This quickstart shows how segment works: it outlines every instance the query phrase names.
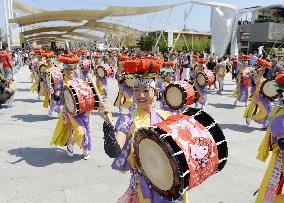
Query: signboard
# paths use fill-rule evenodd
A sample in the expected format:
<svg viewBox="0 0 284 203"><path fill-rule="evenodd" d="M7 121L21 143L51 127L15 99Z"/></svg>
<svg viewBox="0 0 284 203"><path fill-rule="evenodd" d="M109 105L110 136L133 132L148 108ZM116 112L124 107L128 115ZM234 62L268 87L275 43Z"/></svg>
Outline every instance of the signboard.
<svg viewBox="0 0 284 203"><path fill-rule="evenodd" d="M20 35L20 31L21 31L19 27L16 25L11 25L11 46L21 46Z"/></svg>
<svg viewBox="0 0 284 203"><path fill-rule="evenodd" d="M276 23L269 23L268 40L271 41L284 41L284 24Z"/></svg>
<svg viewBox="0 0 284 203"><path fill-rule="evenodd" d="M242 32L240 35L240 41L249 41L250 37L250 33L246 32Z"/></svg>
<svg viewBox="0 0 284 203"><path fill-rule="evenodd" d="M173 47L173 33L174 32L170 31L168 33L168 47Z"/></svg>

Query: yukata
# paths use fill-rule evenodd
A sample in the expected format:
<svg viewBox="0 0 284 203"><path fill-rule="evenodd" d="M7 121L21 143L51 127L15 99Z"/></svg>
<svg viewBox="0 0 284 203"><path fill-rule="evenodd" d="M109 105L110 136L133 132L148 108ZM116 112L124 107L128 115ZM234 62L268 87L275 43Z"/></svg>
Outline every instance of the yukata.
<svg viewBox="0 0 284 203"><path fill-rule="evenodd" d="M133 89L129 87L123 83L119 84L119 89L118 94L114 103L114 107L115 106L119 108L125 108L131 111L135 108L135 105L133 99Z"/></svg>
<svg viewBox="0 0 284 203"><path fill-rule="evenodd" d="M249 86L246 86L242 85L241 80L240 73L239 76L237 80L237 84L236 88L233 93L233 96L237 98L237 101L247 103L249 96Z"/></svg>
<svg viewBox="0 0 284 203"><path fill-rule="evenodd" d="M64 105L61 113L60 114L56 127L54 131L52 139L50 144L53 145L58 146L62 146L62 147L71 142L72 144L74 143L85 150L91 151L92 145L91 140L90 117L90 112L85 112L74 116L69 113L66 106ZM80 81L76 79L71 79L73 80L65 80L58 83L61 83L65 85L77 85ZM69 131L71 128L69 127L73 127L72 128L73 133L72 140L68 140Z"/></svg>
<svg viewBox="0 0 284 203"><path fill-rule="evenodd" d="M42 63L37 61L39 60L34 59L33 61L32 59L31 66L31 79L33 83L31 87L30 86L30 90L33 94L36 91L38 91L38 83L39 75L39 71L38 66L39 68L39 63Z"/></svg>
<svg viewBox="0 0 284 203"><path fill-rule="evenodd" d="M81 71L81 79L85 82L91 82L92 81L92 77L93 77L91 73L89 72Z"/></svg>
<svg viewBox="0 0 284 203"><path fill-rule="evenodd" d="M261 76L258 76L257 79L255 90L250 103L247 107L246 109L243 117L246 118L251 118L256 122L260 124L262 124L263 128L267 128L268 126L268 115L270 114L271 110L271 108L270 101L260 93L260 89L262 84L265 79Z"/></svg>
<svg viewBox="0 0 284 203"><path fill-rule="evenodd" d="M59 70L54 66L53 66L49 69L50 73L54 74L52 73L56 74L57 71L57 77L60 77L60 80L56 81L52 81L54 82L53 87L50 87L53 89L54 95L57 92L61 92L63 88L63 86L62 77L63 77L61 73L58 73ZM61 112L62 103L62 99L58 100L60 101L55 101L51 95L50 94L49 103L49 115L52 116L52 113L55 112L58 114Z"/></svg>
<svg viewBox="0 0 284 203"><path fill-rule="evenodd" d="M150 115L142 110L138 109L129 114L121 116L118 119L115 126L115 130L123 132L127 135L127 139L124 146L121 151L119 155L115 158L112 164L112 168L115 170L118 170L122 172L130 171L131 173L130 183L129 187L125 193L118 201L120 203L129 203L127 202L136 203L168 203L172 201L162 199L159 194L150 187L145 178L145 177L137 172L137 164L134 158L134 153L132 143L133 137L136 130L142 127L150 126L160 122L168 118L172 114L165 111L160 111L152 109ZM187 193L183 193L185 194L178 200L173 202L179 203L184 202L184 203L188 202L187 197Z"/></svg>
<svg viewBox="0 0 284 203"><path fill-rule="evenodd" d="M198 95L197 98L197 102L201 104L201 108L204 108L205 105L207 100L207 94L206 87L204 87L196 83L194 85L196 89Z"/></svg>
<svg viewBox="0 0 284 203"><path fill-rule="evenodd" d="M284 120L284 106L282 105L281 107L277 107L273 109L270 115L271 121L264 138L259 148L259 153L258 151L257 159L263 162L268 158L269 152L272 148L272 154L271 159L262 181L257 196L256 203L282 203L284 200L284 196L281 194L284 181L284 175L283 177L284 171L283 163L284 161L283 150L281 150L278 144L278 139L284 137L284 126L283 128Z"/></svg>

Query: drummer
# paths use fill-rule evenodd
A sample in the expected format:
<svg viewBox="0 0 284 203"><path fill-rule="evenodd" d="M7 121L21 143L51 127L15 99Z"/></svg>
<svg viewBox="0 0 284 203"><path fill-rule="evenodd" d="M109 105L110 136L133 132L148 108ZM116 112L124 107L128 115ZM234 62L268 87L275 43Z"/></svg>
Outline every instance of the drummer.
<svg viewBox="0 0 284 203"><path fill-rule="evenodd" d="M174 65L172 75L172 79L173 81L177 81L177 75L178 65L177 52L173 51L175 52L171 52L169 56L169 62L172 62Z"/></svg>
<svg viewBox="0 0 284 203"><path fill-rule="evenodd" d="M82 56L82 59L80 65L80 76L83 81L88 82L92 80L93 76L91 72L91 68L90 61L88 60L86 55Z"/></svg>
<svg viewBox="0 0 284 203"><path fill-rule="evenodd" d="M50 55L50 57L46 59L47 69L46 71L49 72L51 78L52 77L53 77L52 79L50 78L50 80L53 80L53 83L49 82L51 86L49 88L49 94L48 96L49 100L48 104L50 105L49 108L49 117L52 117L53 112L55 112L59 115L61 111L62 105L62 101L57 99L56 96L54 94L58 89L57 84L59 80L62 80L63 76L60 70L55 66L54 62L53 55Z"/></svg>
<svg viewBox="0 0 284 203"><path fill-rule="evenodd" d="M176 111L168 106L165 101L164 97L164 93L166 89L167 86L172 82L173 82L174 63L172 62L164 62L163 68L161 68L160 72L162 80L158 85L157 88L159 93L158 98L158 99L160 102L160 107L162 110L169 111L173 113L176 112Z"/></svg>
<svg viewBox="0 0 284 203"><path fill-rule="evenodd" d="M270 120L270 123L260 147L257 157L258 160L265 162L268 157L270 151L272 150L272 154L271 159L262 181L258 193L256 203L269 202L282 203L284 200L284 196L282 192L284 180L283 172L284 170L283 163L284 159L283 155L284 145L284 130L283 126L284 120L284 104L283 106L284 98L284 74L280 74L275 78L276 84L271 87L275 90L277 90L282 101L282 106L276 106L271 112L269 116Z"/></svg>
<svg viewBox="0 0 284 203"><path fill-rule="evenodd" d="M195 81L194 85L196 89L197 93L197 97L196 106L198 106L198 102L200 104L202 109L204 108L207 100L207 95L206 86L202 86L197 83L196 80L197 73L202 72L204 72L204 69L207 67L205 66L206 60L203 58L198 58L197 60L197 64L195 65L193 70L192 77Z"/></svg>
<svg viewBox="0 0 284 203"><path fill-rule="evenodd" d="M262 124L262 128L265 129L268 127L268 115L269 115L271 111L271 107L269 99L268 99L260 92L261 88L262 85L265 80L263 76L265 72L265 69L268 63L268 62L262 59L258 59L255 63L254 67L256 67L257 78L255 91L254 92L252 96L251 102L247 107L243 116L246 120L246 124L249 125L251 121L252 120L260 124Z"/></svg>
<svg viewBox="0 0 284 203"><path fill-rule="evenodd" d="M99 77L96 73L96 85L100 94L105 98L107 98L108 94L108 79L105 75L103 78ZM106 57L105 60L106 58L105 63L106 65L107 63L107 59L109 56L108 54L104 56ZM98 67L97 65L96 69ZM100 65L102 65L101 63Z"/></svg>
<svg viewBox="0 0 284 203"><path fill-rule="evenodd" d="M63 147L67 145L67 152L69 156L73 156L73 151L75 143L81 148L83 148L83 157L86 161L91 158L90 152L92 148L91 142L90 125L90 112L82 113L75 116L71 115L68 111L64 102L63 105L62 112L61 112L55 129L52 138L50 145L61 146ZM77 84L83 81L75 77L74 71L79 63L79 57L77 63L70 64L68 61L64 61L64 68L63 72L64 78L58 84L56 95L62 98L63 86L73 84Z"/></svg>
<svg viewBox="0 0 284 203"><path fill-rule="evenodd" d="M160 195L151 188L146 181L145 177L138 173L137 168L137 164L134 158L134 154L132 142L134 134L138 128L149 126L164 120L172 114L165 111L153 109L153 107L155 92L155 78L151 78L155 75L150 74L147 76L140 75L135 81L133 91L134 101L138 108L126 115L120 116L117 121L115 126L112 125L112 117L107 103L103 101L100 105L99 112L101 116L105 121L103 125L105 144L105 151L109 157L115 158L111 168L124 172L129 171L131 172L130 185L126 192L117 202L170 202L161 199ZM184 193L179 202L187 202L187 193ZM106 113L110 113L110 117L106 117ZM127 61L124 65L126 65Z"/></svg>
<svg viewBox="0 0 284 203"><path fill-rule="evenodd" d="M238 58L242 61L241 64L239 72L238 70L237 79L237 84L236 88L233 93L233 96L237 98L236 99L234 102L234 106L236 106L238 101L241 102L245 103L245 106L247 106L247 103L249 95L249 88L251 85L251 72L252 68L248 65L248 61L250 57L251 56L245 55L243 55Z"/></svg>
<svg viewBox="0 0 284 203"><path fill-rule="evenodd" d="M135 105L133 101L133 87L129 86L127 82L134 79L128 78L127 79L127 75L124 74L122 69L123 68L119 67L115 75L115 77L118 82L118 94L114 103L114 107L115 106L119 108L119 112L122 113L123 108L130 110L128 111L131 112L135 107ZM123 66L124 62L124 61L128 59L128 56L126 55L120 55L119 58L120 63L119 61L120 66Z"/></svg>

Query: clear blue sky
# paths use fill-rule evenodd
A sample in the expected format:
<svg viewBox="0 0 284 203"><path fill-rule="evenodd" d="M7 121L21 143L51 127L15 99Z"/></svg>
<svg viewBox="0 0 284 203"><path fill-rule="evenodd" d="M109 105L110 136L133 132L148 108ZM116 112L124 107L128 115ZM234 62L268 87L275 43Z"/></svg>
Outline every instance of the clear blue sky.
<svg viewBox="0 0 284 203"><path fill-rule="evenodd" d="M175 3L186 2L182 0L126 0L123 1L119 0L47 0L17 0L28 5L39 7L46 9L56 10L71 9L102 9L109 5L132 6L142 6L157 5ZM155 14L151 14L143 15L138 17L116 18L108 19L108 21L117 22L121 22L121 24L130 25L131 27L135 27L139 29L142 29L146 27L153 29L161 29L165 28L170 29L181 29L183 22L183 18L185 10L189 8L190 4L185 5L174 8L167 23L166 20L169 15L170 11L168 10ZM210 31L210 11L209 7L199 5L195 5L193 9L189 16L187 23L187 28L194 28L203 31ZM218 2L236 5L239 9L240 8L255 6L261 6L275 4L283 4L284 2L283 0L255 0L257 1L249 0L231 0L215 1L213 2ZM5 25L3 0L0 0L0 26L4 27Z"/></svg>

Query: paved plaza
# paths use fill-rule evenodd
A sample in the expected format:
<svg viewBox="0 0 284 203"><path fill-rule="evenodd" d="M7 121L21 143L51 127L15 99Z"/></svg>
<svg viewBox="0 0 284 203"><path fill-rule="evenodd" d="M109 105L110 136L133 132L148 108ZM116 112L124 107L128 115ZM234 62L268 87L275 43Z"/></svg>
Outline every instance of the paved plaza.
<svg viewBox="0 0 284 203"><path fill-rule="evenodd" d="M15 78L14 89L16 90L14 108L0 108L0 202L77 202L114 203L124 193L129 184L129 174L124 175L111 169L112 159L106 156L103 149L103 136L102 125L103 121L99 116L97 112L93 112L91 119L93 142L92 160L82 160L82 151L76 147L74 157L68 157L65 148L57 148L49 145L57 120L57 115L49 119L47 110L42 107L43 102L37 100L37 94L28 91L32 84L29 78L30 74L28 67L22 67ZM232 91L235 86L228 75L225 81L225 89L222 95L217 95L215 91L209 92L206 111L214 117L223 130L228 142L229 152L228 162L223 171L211 177L201 185L189 192L190 203L248 203L254 201L253 193L258 189L267 165L256 160L257 149L265 133L259 125L252 123L249 127L245 126L245 122L242 116L245 109L244 105L239 103L236 109L233 105ZM117 83L114 79L110 79L110 89L108 101L111 107L117 94ZM112 107L113 112L118 112L117 108ZM114 113L114 118L118 117L119 113Z"/></svg>

